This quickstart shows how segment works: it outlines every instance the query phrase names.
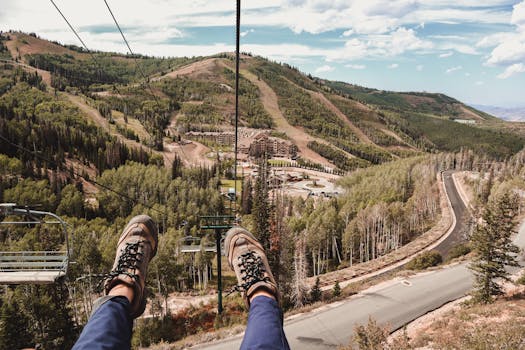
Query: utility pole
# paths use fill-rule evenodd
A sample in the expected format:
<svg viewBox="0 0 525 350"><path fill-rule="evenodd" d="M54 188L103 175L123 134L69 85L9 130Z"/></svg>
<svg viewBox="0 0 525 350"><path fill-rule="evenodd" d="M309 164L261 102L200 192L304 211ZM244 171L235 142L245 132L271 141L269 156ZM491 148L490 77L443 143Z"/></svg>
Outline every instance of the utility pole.
<svg viewBox="0 0 525 350"><path fill-rule="evenodd" d="M235 129L234 162L234 188L235 198L237 198L237 174L238 152L238 131L239 109L239 78L240 56L240 20L241 0L237 0L236 13L236 55L235 78ZM235 204L236 207L236 201Z"/></svg>
<svg viewBox="0 0 525 350"><path fill-rule="evenodd" d="M222 314L223 309L222 302L222 272L221 249L221 231L219 228L215 228L215 235L217 256L217 280L218 302L218 314Z"/></svg>
<svg viewBox="0 0 525 350"><path fill-rule="evenodd" d="M222 314L223 309L222 300L222 270L221 251L222 232L231 228L236 217L232 216L216 215L214 216L201 216L201 230L213 230L215 235L217 258L217 281L218 303L218 314Z"/></svg>

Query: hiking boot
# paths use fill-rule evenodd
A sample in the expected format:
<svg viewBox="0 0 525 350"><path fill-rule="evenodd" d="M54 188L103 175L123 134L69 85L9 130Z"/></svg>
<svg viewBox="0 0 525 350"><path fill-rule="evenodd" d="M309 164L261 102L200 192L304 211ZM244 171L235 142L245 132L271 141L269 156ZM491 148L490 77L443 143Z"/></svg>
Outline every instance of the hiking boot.
<svg viewBox="0 0 525 350"><path fill-rule="evenodd" d="M108 275L104 283L105 294L108 294L111 289L121 283L134 289L134 295L130 307L130 315L134 318L140 316L144 312L146 304L146 298L144 293L146 276L149 263L156 253L158 241L158 231L155 223L152 218L146 215L139 215L132 218L121 234L117 246L117 251L114 264L112 270Z"/></svg>
<svg viewBox="0 0 525 350"><path fill-rule="evenodd" d="M246 230L240 227L234 227L227 232L224 243L225 251L229 265L235 273L239 284L235 289L241 292L248 308L250 304L250 298L258 289L263 289L275 297L278 302L279 296L276 282L271 272L266 255L262 246L252 234Z"/></svg>

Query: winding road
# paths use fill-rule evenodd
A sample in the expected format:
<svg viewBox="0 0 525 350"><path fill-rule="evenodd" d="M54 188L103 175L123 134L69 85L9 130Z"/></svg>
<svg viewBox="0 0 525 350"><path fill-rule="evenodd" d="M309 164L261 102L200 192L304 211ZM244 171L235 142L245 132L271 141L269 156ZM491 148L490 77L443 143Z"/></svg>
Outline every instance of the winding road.
<svg viewBox="0 0 525 350"><path fill-rule="evenodd" d="M446 192L456 218L456 224L451 232L434 250L438 251L445 259L448 254L450 249L466 240L465 235L468 229L468 220L470 216L465 204L461 198L452 175L454 171L445 171L443 174L443 179Z"/></svg>
<svg viewBox="0 0 525 350"><path fill-rule="evenodd" d="M336 349L341 345L349 344L355 324L365 324L370 316L382 324L387 324L393 329L397 329L419 317L451 301L458 299L466 294L472 289L473 277L466 263L449 265L441 269L428 272L424 272L405 279L397 278L372 287L343 301L331 304L305 314L286 319L284 329L292 349ZM452 233L435 248L442 253L447 253L453 245L458 243L463 237L464 226L462 222L467 214L464 205L458 193L450 172L445 172L444 177L447 192L457 219L457 224ZM238 349L242 340L242 334L235 337L209 344L198 346L199 349ZM513 242L521 248L525 248L525 222L520 225L518 232Z"/></svg>

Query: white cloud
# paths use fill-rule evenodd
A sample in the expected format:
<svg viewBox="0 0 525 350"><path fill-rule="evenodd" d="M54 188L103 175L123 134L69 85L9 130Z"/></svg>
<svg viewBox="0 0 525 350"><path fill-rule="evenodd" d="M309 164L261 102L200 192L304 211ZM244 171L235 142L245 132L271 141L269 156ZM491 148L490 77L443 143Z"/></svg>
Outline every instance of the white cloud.
<svg viewBox="0 0 525 350"><path fill-rule="evenodd" d="M471 55L478 55L480 54L476 49L471 46L466 44L450 42L445 42L447 43L441 43L438 45L436 45L436 48L443 50L453 50L459 53Z"/></svg>
<svg viewBox="0 0 525 350"><path fill-rule="evenodd" d="M397 69L399 66L399 64L395 63L388 65L387 68L392 69Z"/></svg>
<svg viewBox="0 0 525 350"><path fill-rule="evenodd" d="M326 52L327 54L327 60L330 61L349 60L363 58L370 54L368 44L356 38L354 38L347 41L343 47L339 49L334 49Z"/></svg>
<svg viewBox="0 0 525 350"><path fill-rule="evenodd" d="M284 44L242 44L242 51L252 53L280 61L285 61L293 57L305 58L306 57L325 57L330 53L323 49L319 49L304 45L282 43Z"/></svg>
<svg viewBox="0 0 525 350"><path fill-rule="evenodd" d="M463 41L467 39L463 36L457 35L429 35L428 37L433 39L450 40L456 40Z"/></svg>
<svg viewBox="0 0 525 350"><path fill-rule="evenodd" d="M488 36L479 41L477 45L481 47L494 47L486 59L485 64L491 66L506 66L506 70L497 77L505 79L517 73L523 72L525 57L525 0L514 5L510 23L516 26L515 32L498 33Z"/></svg>
<svg viewBox="0 0 525 350"><path fill-rule="evenodd" d="M331 72L335 70L335 68L331 66L327 65L322 65L324 66L318 67L315 71L316 73L320 73Z"/></svg>
<svg viewBox="0 0 525 350"><path fill-rule="evenodd" d="M525 29L525 1L521 1L523 2L514 5L511 20L511 24L513 24L524 29Z"/></svg>
<svg viewBox="0 0 525 350"><path fill-rule="evenodd" d="M506 68L504 72L498 75L497 77L501 79L506 79L516 74L525 72L525 64L521 63L517 63L519 64L514 64Z"/></svg>
<svg viewBox="0 0 525 350"><path fill-rule="evenodd" d="M453 55L453 52L448 51L450 52L444 53L439 55L439 58L445 58L449 57Z"/></svg>
<svg viewBox="0 0 525 350"><path fill-rule="evenodd" d="M416 68L417 71L422 71L424 67L423 65L417 65Z"/></svg>
<svg viewBox="0 0 525 350"><path fill-rule="evenodd" d="M355 32L351 29L344 31L342 35L345 37L351 36L351 35Z"/></svg>
<svg viewBox="0 0 525 350"><path fill-rule="evenodd" d="M452 67L446 70L446 73L449 74L456 71L463 69L463 67L461 66L454 66L456 67Z"/></svg>
<svg viewBox="0 0 525 350"><path fill-rule="evenodd" d="M484 81L476 81L475 84L477 86L479 86L484 85Z"/></svg>
<svg viewBox="0 0 525 350"><path fill-rule="evenodd" d="M422 49L428 49L433 47L432 42L423 40L417 37L415 31L412 29L408 29L401 27L391 34L391 50L389 50L395 54L398 54L407 51Z"/></svg>
<svg viewBox="0 0 525 350"><path fill-rule="evenodd" d="M491 34L489 35L484 37L476 43L476 47L483 48L489 48L494 47L501 43L513 38L517 34L510 32L500 32L498 33Z"/></svg>
<svg viewBox="0 0 525 350"><path fill-rule="evenodd" d="M429 41L417 37L416 32L412 29L408 29L401 27L394 31L384 34L370 35L365 39L354 38L347 40L343 48L333 50L329 51L327 57L328 61L353 60L368 57L388 57L397 56L409 51L416 51L416 52L433 48L433 43Z"/></svg>
<svg viewBox="0 0 525 350"><path fill-rule="evenodd" d="M346 64L345 67L357 70L361 70L366 68L366 65L358 64Z"/></svg>
<svg viewBox="0 0 525 350"><path fill-rule="evenodd" d="M476 8L469 6L462 6L461 2L454 4L445 5L440 5L431 0L425 1L425 5L420 7L420 10L414 11L403 18L403 22L406 23L410 21L413 23L417 23L421 21L428 23L433 23L456 24L468 22L475 23L504 24L508 23L508 13L503 10L499 10L494 8L482 8L481 5L473 5L480 7Z"/></svg>
<svg viewBox="0 0 525 350"><path fill-rule="evenodd" d="M489 65L511 65L516 63L525 62L525 32L520 35L515 36L511 39L506 40L494 48L485 62Z"/></svg>
<svg viewBox="0 0 525 350"><path fill-rule="evenodd" d="M467 77L471 76L471 73L467 72L465 74L466 78Z"/></svg>
<svg viewBox="0 0 525 350"><path fill-rule="evenodd" d="M241 38L242 37L244 37L250 33L256 32L255 31L254 29L250 29L248 30L240 33Z"/></svg>

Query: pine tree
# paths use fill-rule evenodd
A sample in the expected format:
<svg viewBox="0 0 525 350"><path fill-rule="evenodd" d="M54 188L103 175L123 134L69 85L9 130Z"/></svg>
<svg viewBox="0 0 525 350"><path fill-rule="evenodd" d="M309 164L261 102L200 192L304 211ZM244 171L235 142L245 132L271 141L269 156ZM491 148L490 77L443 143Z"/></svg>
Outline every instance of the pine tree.
<svg viewBox="0 0 525 350"><path fill-rule="evenodd" d="M332 296L335 298L339 297L341 294L341 288L339 284L339 282L336 282L333 288L332 292Z"/></svg>
<svg viewBox="0 0 525 350"><path fill-rule="evenodd" d="M315 302L320 301L322 296L322 292L320 288L320 279L321 278L317 277L314 285L310 291L310 300L311 302Z"/></svg>
<svg viewBox="0 0 525 350"><path fill-rule="evenodd" d="M243 187L242 196L242 213L245 214L251 214L252 210L253 204L252 184L250 179L247 179Z"/></svg>
<svg viewBox="0 0 525 350"><path fill-rule="evenodd" d="M177 155L176 154L172 163L171 176L172 179L176 179L177 178L182 177L182 172L183 166L181 158Z"/></svg>
<svg viewBox="0 0 525 350"><path fill-rule="evenodd" d="M501 286L497 283L497 279L509 280L509 274L505 269L506 266L518 266L515 254L519 252L519 248L512 243L511 238L515 228L516 202L516 198L507 192L488 205L483 214L483 224L478 225L471 239L473 247L476 255L470 267L473 271L475 276L475 283L474 300L481 303L488 303L492 301L492 297L498 295L502 294Z"/></svg>

